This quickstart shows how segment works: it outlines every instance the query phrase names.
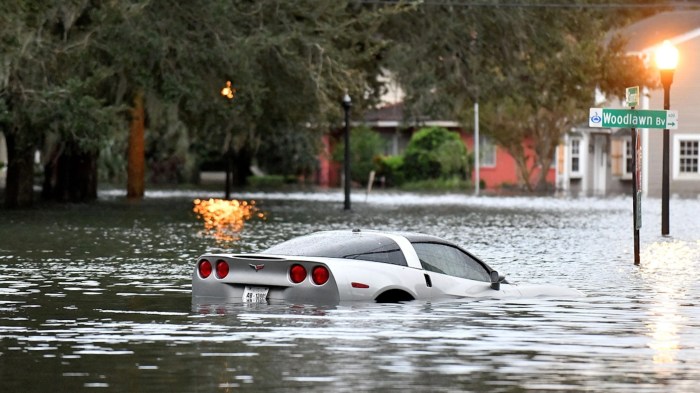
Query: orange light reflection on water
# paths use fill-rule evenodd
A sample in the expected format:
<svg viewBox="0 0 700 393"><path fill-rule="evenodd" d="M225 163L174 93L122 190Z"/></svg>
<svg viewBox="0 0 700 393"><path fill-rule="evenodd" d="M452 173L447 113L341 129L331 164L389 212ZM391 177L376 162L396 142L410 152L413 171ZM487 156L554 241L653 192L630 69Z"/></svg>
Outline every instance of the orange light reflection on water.
<svg viewBox="0 0 700 393"><path fill-rule="evenodd" d="M255 206L255 201L246 201L215 199L211 199L205 200L195 199L193 211L197 214L197 218L203 220L206 233L210 235L220 242L227 242L239 240L239 234L246 222L254 218L265 219L265 215Z"/></svg>
<svg viewBox="0 0 700 393"><path fill-rule="evenodd" d="M670 373L672 369L663 366L672 366L678 362L678 353L682 348L682 334L686 318L681 311L681 305L686 295L688 286L693 285L700 255L700 243L696 244L678 240L653 243L643 251L640 274L650 284L654 293L652 306L650 310L650 320L648 324L650 341L647 345L654 351L653 360L654 364L660 367L657 371L663 374Z"/></svg>

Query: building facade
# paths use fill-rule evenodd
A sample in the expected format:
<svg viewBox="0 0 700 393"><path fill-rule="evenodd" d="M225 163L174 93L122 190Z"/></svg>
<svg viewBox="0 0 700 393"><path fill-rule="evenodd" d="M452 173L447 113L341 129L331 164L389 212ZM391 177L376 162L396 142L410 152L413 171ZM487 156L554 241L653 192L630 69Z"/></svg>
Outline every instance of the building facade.
<svg viewBox="0 0 700 393"><path fill-rule="evenodd" d="M670 92L670 108L679 112L678 128L670 131L670 194L682 196L700 196L700 113L697 109L698 93L700 84L700 11L673 11L659 14L631 25L620 31L627 40L627 50L629 54L642 56L650 67L656 68L653 54L666 39L679 49L680 57ZM602 195L632 192L632 158L631 133L629 129L593 129L583 126L572 129L558 149L556 183L558 188L570 192L591 195ZM660 197L662 184L663 132L659 129L640 129L642 148L642 191L645 196ZM639 109L663 109L664 92L661 87L650 89L642 86ZM622 102L609 100L595 105L610 108L622 108Z"/></svg>
<svg viewBox="0 0 700 393"><path fill-rule="evenodd" d="M398 155L404 152L414 132L425 127L441 127L459 134L468 151L473 152L475 146L473 133L462 128L458 122L447 120L418 119L406 121L403 111L403 104L399 102L389 104L373 111L366 113L362 124L372 129L380 135L384 141L384 155ZM506 189L520 189L516 162L505 149L496 145L486 136L482 134L479 139L479 178L483 190L494 192ZM319 158L319 173L317 177L320 185L335 187L341 184L341 165L330 160L334 146L333 138L329 136L324 136L323 143L324 151ZM530 158L529 166L533 166L534 154L530 141L523 141L526 153ZM549 168L547 180L553 187L555 179L555 168ZM535 181L540 172L536 169L532 172L531 183ZM476 174L473 170L471 181L475 180Z"/></svg>

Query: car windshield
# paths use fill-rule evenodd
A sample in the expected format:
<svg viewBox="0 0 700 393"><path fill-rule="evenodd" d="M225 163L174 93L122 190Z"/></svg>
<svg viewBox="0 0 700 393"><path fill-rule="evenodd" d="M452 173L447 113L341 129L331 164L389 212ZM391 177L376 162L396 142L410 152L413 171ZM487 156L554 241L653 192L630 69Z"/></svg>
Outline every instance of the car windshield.
<svg viewBox="0 0 700 393"><path fill-rule="evenodd" d="M262 253L280 255L340 258L364 260L406 266L407 262L398 244L391 239L384 236L367 233L328 232L308 235L292 239L267 249Z"/></svg>

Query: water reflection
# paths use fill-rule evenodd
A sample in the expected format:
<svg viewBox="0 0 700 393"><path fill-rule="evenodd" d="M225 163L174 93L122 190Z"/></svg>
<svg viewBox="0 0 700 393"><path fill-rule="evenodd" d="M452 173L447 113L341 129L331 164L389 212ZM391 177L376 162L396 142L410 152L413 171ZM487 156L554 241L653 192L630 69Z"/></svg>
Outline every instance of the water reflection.
<svg viewBox="0 0 700 393"><path fill-rule="evenodd" d="M657 366L656 371L662 374L669 374L678 361L678 353L682 345L682 332L680 327L686 323L685 318L681 313L680 307L686 300L688 294L689 286L696 285L698 271L697 266L700 260L700 248L695 244L680 240L668 240L652 243L646 247L642 256L643 263L640 272L643 279L649 284L653 303L650 308L649 313L650 321L648 325L651 340L648 345L654 351L653 361Z"/></svg>
<svg viewBox="0 0 700 393"><path fill-rule="evenodd" d="M204 222L205 232L219 242L231 242L239 239L239 233L243 228L245 223L253 218L264 219L265 217L264 213L260 212L256 206L254 200L250 202L234 200L211 199L205 200L195 199L193 211L197 214L197 218Z"/></svg>
<svg viewBox="0 0 700 393"><path fill-rule="evenodd" d="M400 391L587 391L644 392L696 391L700 381L700 289L697 283L700 266L700 224L693 212L700 211L700 200L675 200L671 211L675 240L659 239L654 224L642 229L642 265L635 268L631 257L630 204L629 200L443 197L371 195L368 202L357 201L352 212L342 211L342 193L254 196L270 221L258 222L255 210L241 233L226 229L240 238L235 244L236 252L255 252L292 237L314 231L355 227L426 232L463 244L517 282L550 283L580 289L589 296L579 299L451 300L393 305L346 304L324 307L288 304L222 304L192 305L190 288L194 259L203 252L223 247L215 236L201 236L202 222L192 219L192 200L202 193L183 196L161 193L138 204L126 204L116 197L88 205L49 207L35 212L0 211L0 390L25 392L102 390L109 391L298 391L311 392ZM645 222L659 221L658 203L645 203Z"/></svg>

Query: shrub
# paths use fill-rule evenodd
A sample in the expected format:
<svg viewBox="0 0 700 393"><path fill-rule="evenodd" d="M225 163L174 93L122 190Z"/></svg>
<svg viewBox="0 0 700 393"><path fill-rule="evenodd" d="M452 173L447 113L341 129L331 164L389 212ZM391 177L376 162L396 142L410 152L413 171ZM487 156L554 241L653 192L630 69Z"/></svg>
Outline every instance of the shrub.
<svg viewBox="0 0 700 393"><path fill-rule="evenodd" d="M263 176L251 176L247 178L247 180L249 187L254 189L275 188L279 188L285 184L285 176L281 175L265 175Z"/></svg>
<svg viewBox="0 0 700 393"><path fill-rule="evenodd" d="M384 176L387 186L394 186L401 185L405 180L403 170L403 165L404 161L402 155L398 155L394 156L383 156L377 158L377 176L379 177Z"/></svg>
<svg viewBox="0 0 700 393"><path fill-rule="evenodd" d="M470 181L464 180L458 177L454 177L450 178L431 179L409 182L403 184L400 188L406 191L462 191L471 189L473 186Z"/></svg>
<svg viewBox="0 0 700 393"><path fill-rule="evenodd" d="M415 133L410 140L404 155L403 172L406 179L412 181L431 179L458 177L465 178L467 168L467 152L458 134L439 127L423 128Z"/></svg>

